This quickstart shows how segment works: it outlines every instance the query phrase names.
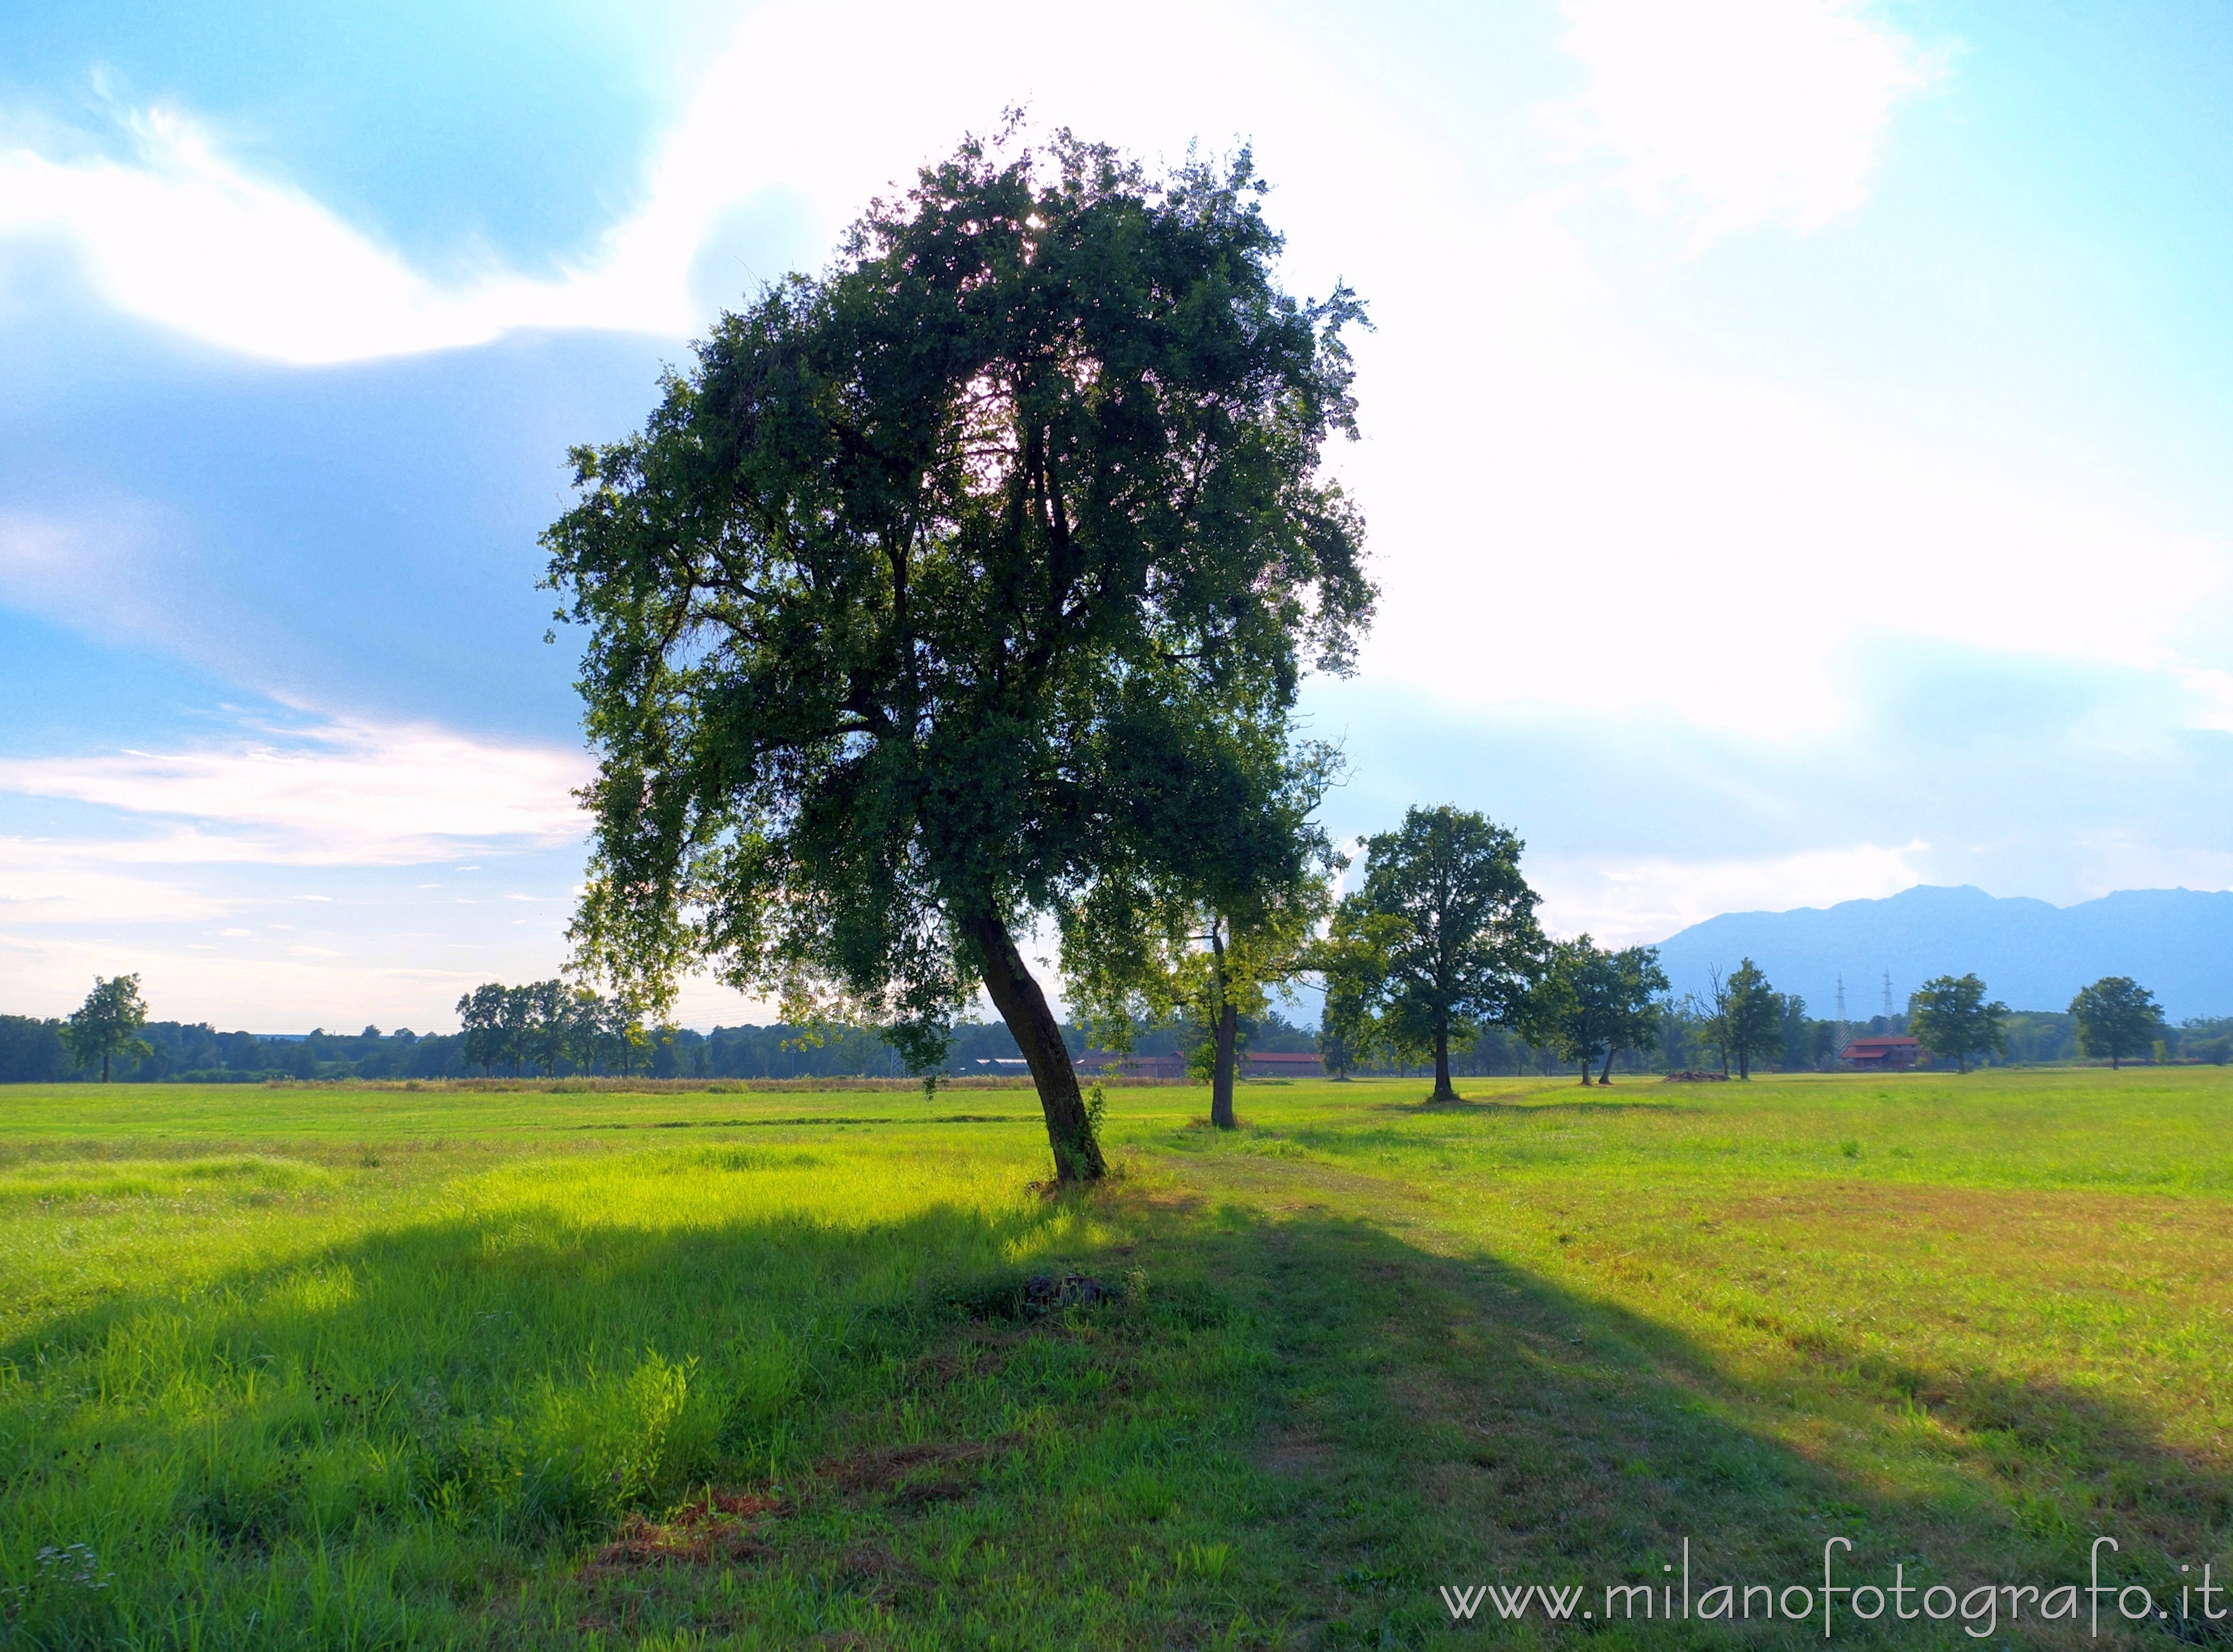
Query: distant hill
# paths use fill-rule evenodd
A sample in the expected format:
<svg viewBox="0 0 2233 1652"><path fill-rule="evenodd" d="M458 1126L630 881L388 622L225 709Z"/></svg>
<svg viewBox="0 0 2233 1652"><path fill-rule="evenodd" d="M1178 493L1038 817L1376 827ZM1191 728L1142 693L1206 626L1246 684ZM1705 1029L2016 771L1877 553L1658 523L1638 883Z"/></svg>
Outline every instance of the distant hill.
<svg viewBox="0 0 2233 1652"><path fill-rule="evenodd" d="M1660 956L1677 992L1704 990L1710 968L1726 974L1746 955L1754 959L1778 990L1801 993L1817 1018L1835 1015L1837 977L1843 972L1848 1016L1859 1020L1882 1011L1883 976L1889 972L1896 1008L1921 981L1942 974L1978 973L1993 996L2020 1010L2060 1010L2080 986L2109 973L2129 975L2153 991L2171 1019L2233 1014L2233 894L2173 889L2125 891L2065 908L2029 898L1995 898L1974 887L1918 886L1888 898L1783 912L1723 914L1683 930L1661 945Z"/></svg>

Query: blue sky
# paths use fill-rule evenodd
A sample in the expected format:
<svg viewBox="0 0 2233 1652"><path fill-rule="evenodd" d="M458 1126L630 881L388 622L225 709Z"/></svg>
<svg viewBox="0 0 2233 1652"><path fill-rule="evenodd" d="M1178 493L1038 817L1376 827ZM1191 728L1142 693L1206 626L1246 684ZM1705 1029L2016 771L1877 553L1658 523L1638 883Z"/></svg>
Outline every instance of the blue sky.
<svg viewBox="0 0 2233 1652"><path fill-rule="evenodd" d="M786 269L819 267L860 205L1013 104L1156 159L1253 142L1299 290L1350 279L1373 307L1359 355L1365 439L1337 460L1366 510L1384 605L1357 679L1309 689L1311 719L1352 762L1329 819L1344 835L1389 825L1409 801L1455 799L1515 825L1557 927L1649 941L1716 911L1820 904L1933 881L2069 902L2122 887L2231 887L2233 308L2233 23L2223 10L1744 0L1561 0L1466 6L715 4L10 6L0 19L0 1009L64 1011L98 973L140 970L157 1014L256 1027L442 1025L464 987L555 972L582 849L567 790L584 775L566 645L546 647L535 534L563 506L565 445L625 432L717 308ZM757 1012L706 985L685 998L694 1025Z"/></svg>

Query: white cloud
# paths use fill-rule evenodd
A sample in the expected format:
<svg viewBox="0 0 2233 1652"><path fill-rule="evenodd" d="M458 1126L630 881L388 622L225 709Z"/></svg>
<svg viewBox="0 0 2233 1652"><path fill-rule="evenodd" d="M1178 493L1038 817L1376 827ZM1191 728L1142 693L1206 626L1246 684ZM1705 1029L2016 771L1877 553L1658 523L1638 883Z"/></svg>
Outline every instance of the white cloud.
<svg viewBox="0 0 2233 1652"><path fill-rule="evenodd" d="M1897 848L1866 843L1751 861L1683 862L1657 858L1578 862L1553 855L1530 858L1530 876L1545 893L1544 921L1555 933L1565 936L1587 932L1601 945L1623 946L1658 941L1690 925L1726 912L1789 909L1891 895L1922 881L1916 862L1930 847L1919 840Z"/></svg>
<svg viewBox="0 0 2233 1652"><path fill-rule="evenodd" d="M1528 702L1610 711L1658 705L1702 725L1777 737L1820 737L1850 717L1848 666L1860 641L1886 634L2136 667L2188 684L2196 721L2223 721L2223 700L2181 647L2193 608L2230 584L2227 545L2159 520L2145 498L2093 497L2051 478L1928 443L1794 388L1666 365L1608 309L1577 335L1522 309L1453 341L1432 372L1493 387L1459 427L1434 415L1419 362L1383 376L1380 433L1351 465L1379 545L1404 548L1380 565L1387 597L1364 661L1373 675L1470 704ZM1543 229L1531 225L1506 251L1527 261ZM1451 498L1458 477L1477 505ZM2132 573L2104 586L2104 566Z"/></svg>
<svg viewBox="0 0 2233 1652"><path fill-rule="evenodd" d="M610 229L590 255L552 279L531 279L492 264L448 285L436 283L298 189L257 176L222 153L200 123L179 108L141 110L129 118L130 160L0 149L0 238L49 237L76 249L95 288L120 309L225 348L290 364L329 363L480 344L515 328L602 328L685 337L709 318L693 290L693 267L733 211L777 192L804 206L826 245L874 194L906 187L917 167L1023 101L1045 119L1174 159L1197 136L1214 145L1255 134L1309 161L1277 174L1296 187L1350 202L1401 170L1414 190L1438 164L1417 153L1391 168L1384 128L1402 113L1383 106L1359 121L1366 97L1290 20L1246 0L1143 0L1114 30L1100 12L1000 0L932 7L874 0L848 5L784 0L750 10L726 49L704 66L694 93L648 166L644 205ZM843 64L842 94L826 66Z"/></svg>
<svg viewBox="0 0 2233 1652"><path fill-rule="evenodd" d="M201 127L186 114L153 108L135 119L136 160L53 159L24 148L0 153L0 236L53 236L76 248L102 296L125 311L228 349L296 365L333 362L484 343L511 328L602 326L676 334L688 328L676 272L631 267L625 245L611 248L596 270L566 280L537 283L492 269L455 289L439 287L300 192L254 177L216 153Z"/></svg>
<svg viewBox="0 0 2233 1652"><path fill-rule="evenodd" d="M398 865L443 861L472 843L544 849L580 840L585 823L570 794L592 771L587 755L549 747L488 743L430 726L331 721L220 747L81 757L0 759L0 791L74 801L142 816L191 821L194 827L103 844L105 856L119 862L249 862L294 865Z"/></svg>
<svg viewBox="0 0 2233 1652"><path fill-rule="evenodd" d="M1583 62L1588 81L1578 97L1547 112L1553 129L1608 152L1618 160L1618 181L1648 211L1675 216L1690 226L1694 247L1733 231L1781 219L1802 232L1819 228L1865 202L1878 147L1897 104L1935 82L1938 64L1852 0L1565 0L1570 26L1562 43Z"/></svg>

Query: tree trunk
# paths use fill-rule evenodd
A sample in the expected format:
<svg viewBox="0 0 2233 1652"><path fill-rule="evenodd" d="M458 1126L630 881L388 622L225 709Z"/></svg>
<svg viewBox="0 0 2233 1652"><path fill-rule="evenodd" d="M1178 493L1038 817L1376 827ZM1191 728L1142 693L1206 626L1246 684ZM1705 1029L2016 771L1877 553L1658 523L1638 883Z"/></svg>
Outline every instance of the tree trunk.
<svg viewBox="0 0 2233 1652"><path fill-rule="evenodd" d="M1450 1080L1449 1053L1449 1038L1447 1028L1437 1028L1435 1037L1435 1088L1430 1099L1437 1102L1459 1100Z"/></svg>
<svg viewBox="0 0 2233 1652"><path fill-rule="evenodd" d="M110 1082L111 1063L111 1053L104 1051L102 1058L102 1077L101 1082L105 1084Z"/></svg>
<svg viewBox="0 0 2233 1652"><path fill-rule="evenodd" d="M1105 1162L1090 1125L1073 1063L1042 991L1027 970L1006 923L996 914L986 913L965 918L961 927L980 953L986 987L1026 1061L1040 1098L1060 1184L1098 1180L1105 1173Z"/></svg>
<svg viewBox="0 0 2233 1652"><path fill-rule="evenodd" d="M1605 1056L1603 1070L1598 1081L1601 1087L1609 1087L1610 1069L1617 1052L1616 1049L1609 1045Z"/></svg>
<svg viewBox="0 0 2233 1652"><path fill-rule="evenodd" d="M1221 933L1221 920L1214 917L1208 937L1212 950L1217 1007L1214 1018L1212 1083L1211 1122L1214 1128L1227 1129L1238 1128L1234 1109L1234 1085L1237 1037L1237 1012L1230 999L1225 966L1225 951Z"/></svg>
<svg viewBox="0 0 2233 1652"><path fill-rule="evenodd" d="M1214 1127L1225 1130L1238 1128L1234 1109L1234 1085L1237 1038L1237 1012L1233 1005L1227 1001L1219 1015L1215 1034L1216 1046L1213 1074L1211 1121Z"/></svg>

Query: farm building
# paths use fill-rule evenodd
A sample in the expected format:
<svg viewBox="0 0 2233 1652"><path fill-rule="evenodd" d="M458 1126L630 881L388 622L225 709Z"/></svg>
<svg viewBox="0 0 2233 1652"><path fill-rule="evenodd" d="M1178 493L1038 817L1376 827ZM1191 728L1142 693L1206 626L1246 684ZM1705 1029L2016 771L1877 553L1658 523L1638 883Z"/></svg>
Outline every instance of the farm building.
<svg viewBox="0 0 2233 1652"><path fill-rule="evenodd" d="M1249 1052L1244 1053L1240 1064L1241 1076L1254 1078L1279 1077L1322 1077L1325 1074L1321 1057L1313 1052Z"/></svg>
<svg viewBox="0 0 2233 1652"><path fill-rule="evenodd" d="M1912 1036L1889 1036L1857 1037L1849 1042L1840 1058L1849 1065L1862 1070L1911 1069L1917 1063L1920 1051L1919 1041Z"/></svg>

